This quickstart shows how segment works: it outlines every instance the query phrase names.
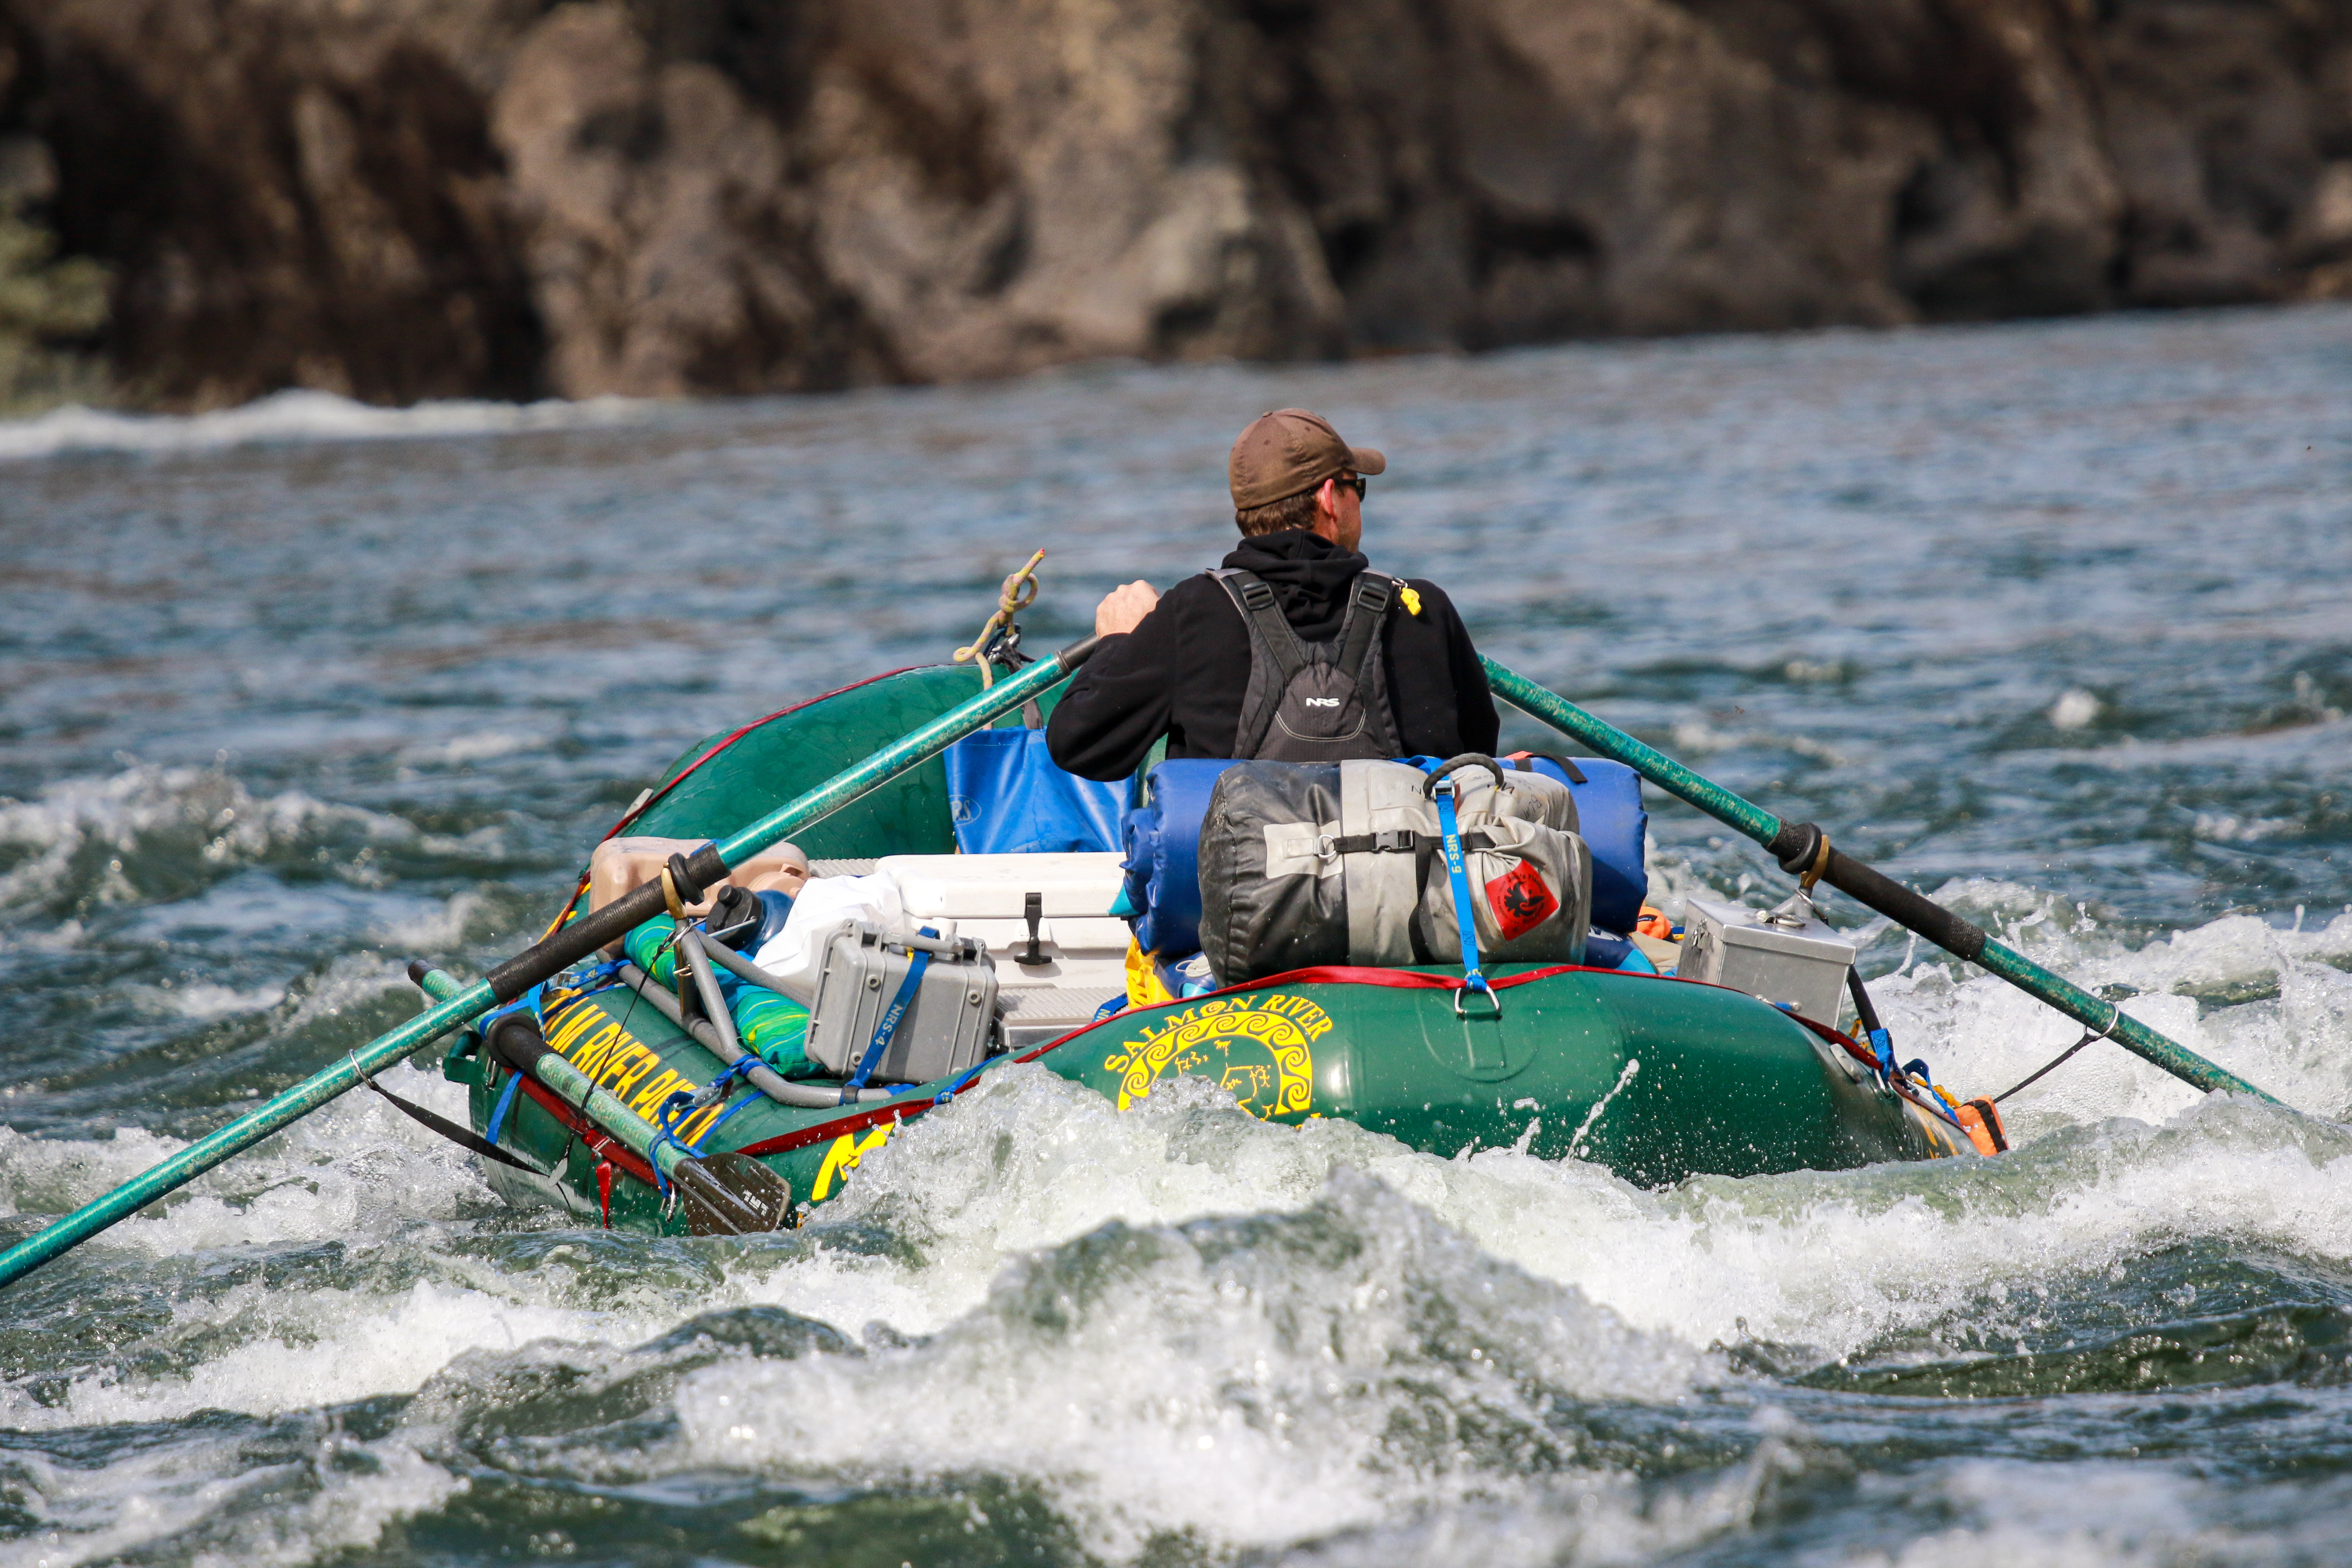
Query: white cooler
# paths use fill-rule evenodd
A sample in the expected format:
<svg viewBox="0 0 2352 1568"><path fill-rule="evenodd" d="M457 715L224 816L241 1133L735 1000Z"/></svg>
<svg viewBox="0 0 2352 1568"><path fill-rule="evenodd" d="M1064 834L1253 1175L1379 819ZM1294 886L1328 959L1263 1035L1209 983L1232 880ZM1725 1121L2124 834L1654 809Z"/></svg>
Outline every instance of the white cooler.
<svg viewBox="0 0 2352 1568"><path fill-rule="evenodd" d="M881 858L873 868L898 887L908 923L982 941L996 962L1008 1043L1016 1050L1056 1037L1088 1021L1105 1003L1126 994L1125 960L1131 938L1128 923L1109 912L1123 880L1119 853L894 856ZM1038 963L1024 963L1032 933L1027 913L1032 894L1036 897Z"/></svg>

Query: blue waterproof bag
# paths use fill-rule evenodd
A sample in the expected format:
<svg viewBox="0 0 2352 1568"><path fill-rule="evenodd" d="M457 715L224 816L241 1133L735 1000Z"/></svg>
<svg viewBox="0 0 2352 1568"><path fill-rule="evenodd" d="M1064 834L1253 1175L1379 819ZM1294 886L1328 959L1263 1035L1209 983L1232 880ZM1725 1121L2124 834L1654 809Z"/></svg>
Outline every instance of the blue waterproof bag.
<svg viewBox="0 0 2352 1568"><path fill-rule="evenodd" d="M1089 781L1066 772L1052 761L1043 728L979 730L956 742L944 752L951 817L959 847L967 854L996 854L1116 851L1121 847L1120 820L1128 797L1128 784Z"/></svg>
<svg viewBox="0 0 2352 1568"><path fill-rule="evenodd" d="M1228 760L1191 759L1163 762L1144 779L1138 805L1127 815L1125 826L1126 882L1122 902L1132 916L1136 941L1145 951L1166 958L1181 958L1201 949L1198 929L1202 912L1197 851L1201 828L1217 777L1234 763Z"/></svg>
<svg viewBox="0 0 2352 1568"><path fill-rule="evenodd" d="M1598 929L1621 935L1631 932L1647 896L1645 849L1647 815L1642 802L1640 775L1633 769L1611 760L1573 758L1573 766L1585 778L1582 784L1569 776L1557 759L1530 755L1520 761L1507 761L1505 766L1538 772L1568 784L1578 808L1579 830L1593 856L1593 881L1591 924Z"/></svg>

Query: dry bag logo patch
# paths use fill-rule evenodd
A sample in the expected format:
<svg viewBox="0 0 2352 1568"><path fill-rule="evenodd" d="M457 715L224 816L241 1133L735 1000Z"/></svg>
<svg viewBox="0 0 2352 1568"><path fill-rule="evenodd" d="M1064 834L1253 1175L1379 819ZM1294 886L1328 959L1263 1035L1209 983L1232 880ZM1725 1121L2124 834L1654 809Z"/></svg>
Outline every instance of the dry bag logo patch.
<svg viewBox="0 0 2352 1568"><path fill-rule="evenodd" d="M1322 1008L1306 997L1276 994L1260 996L1213 999L1160 1021L1139 1039L1115 1046L1103 1062L1104 1070L1118 1076L1117 1102L1122 1110L1150 1093L1157 1079L1170 1071L1212 1075L1237 1099L1241 1109L1260 1119L1309 1110L1313 1093L1312 1042L1331 1029L1333 1023Z"/></svg>
<svg viewBox="0 0 2352 1568"><path fill-rule="evenodd" d="M1486 883L1486 893L1502 939L1507 942L1521 936L1556 913L1559 903L1531 862L1520 860L1508 874Z"/></svg>

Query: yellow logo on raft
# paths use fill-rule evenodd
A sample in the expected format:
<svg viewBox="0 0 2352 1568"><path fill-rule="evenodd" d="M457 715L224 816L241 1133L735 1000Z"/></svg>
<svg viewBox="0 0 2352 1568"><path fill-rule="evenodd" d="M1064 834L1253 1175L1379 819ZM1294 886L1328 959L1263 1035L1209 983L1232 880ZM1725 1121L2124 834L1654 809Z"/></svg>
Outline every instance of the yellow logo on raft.
<svg viewBox="0 0 2352 1568"><path fill-rule="evenodd" d="M845 1134L836 1138L830 1146L811 1190L810 1202L821 1202L829 1195L836 1180L845 1180L848 1173L858 1166L864 1155L881 1149L897 1127L895 1121L871 1128L861 1142L855 1134Z"/></svg>
<svg viewBox="0 0 2352 1568"><path fill-rule="evenodd" d="M698 1090L701 1086L661 1064L660 1057L593 1006L580 1005L561 1016L546 1036L548 1045L596 1086L606 1089L648 1122L659 1125L658 1110L674 1092ZM680 1141L691 1145L725 1111L723 1101L698 1111L676 1129Z"/></svg>
<svg viewBox="0 0 2352 1568"><path fill-rule="evenodd" d="M1116 1045L1103 1060L1103 1070L1118 1076L1117 1101L1122 1110L1148 1094L1166 1072L1213 1073L1246 1111L1260 1119L1309 1110L1312 1102L1314 1065L1310 1046L1334 1026L1326 1011L1307 997L1275 993L1262 997L1214 998L1157 1022L1139 1037Z"/></svg>

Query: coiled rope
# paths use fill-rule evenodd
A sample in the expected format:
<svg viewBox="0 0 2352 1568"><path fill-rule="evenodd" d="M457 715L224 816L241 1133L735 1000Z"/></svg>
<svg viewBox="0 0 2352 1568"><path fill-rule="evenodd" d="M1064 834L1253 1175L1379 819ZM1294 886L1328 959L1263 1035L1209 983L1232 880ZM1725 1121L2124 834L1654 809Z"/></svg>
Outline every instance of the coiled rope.
<svg viewBox="0 0 2352 1568"><path fill-rule="evenodd" d="M1047 552L1039 548L1021 568L1003 579L997 607L982 627L972 645L956 649L952 659L957 663L978 662L983 690L992 685L992 660L1002 653L1010 653L1017 648L1018 633L1013 623L1015 616L1034 603L1041 587L1034 573Z"/></svg>

